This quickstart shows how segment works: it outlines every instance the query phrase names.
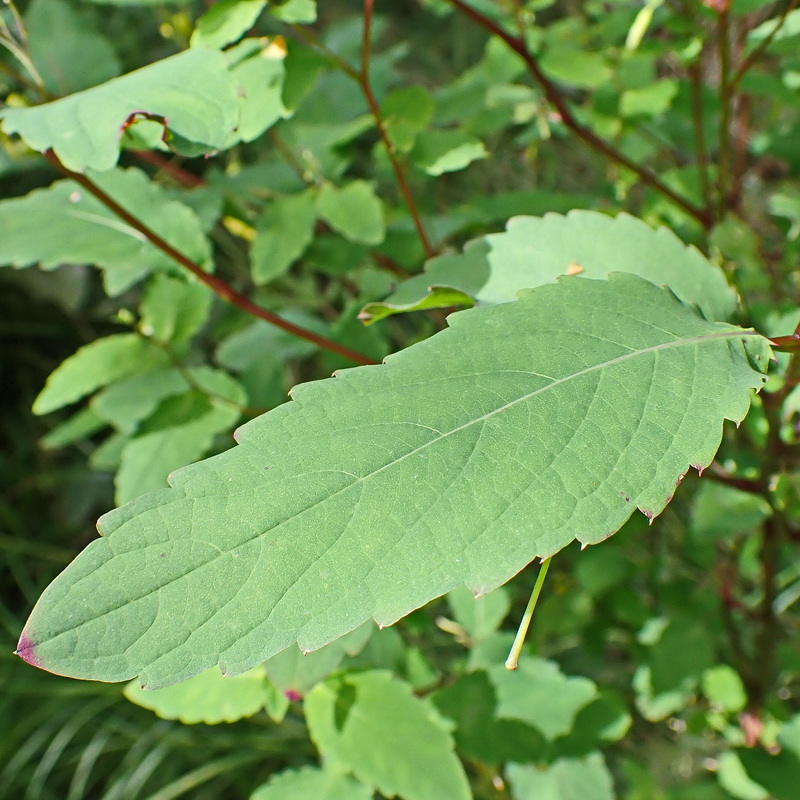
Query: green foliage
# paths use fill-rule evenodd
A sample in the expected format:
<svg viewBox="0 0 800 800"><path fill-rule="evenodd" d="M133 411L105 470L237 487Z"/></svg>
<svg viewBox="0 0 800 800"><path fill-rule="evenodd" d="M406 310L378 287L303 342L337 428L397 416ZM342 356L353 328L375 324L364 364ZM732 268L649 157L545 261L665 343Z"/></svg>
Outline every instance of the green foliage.
<svg viewBox="0 0 800 800"><path fill-rule="evenodd" d="M0 467L2 679L1 717L13 721L0 745L0 786L23 800L192 797L444 800L795 800L800 779L798 680L800 485L798 368L800 217L799 10L758 0L706 3L437 0L355 6L341 0L170 0L31 0L0 14L0 267L4 397L0 427L11 446ZM552 564L516 671L503 665L526 600L524 567L548 556ZM134 679L123 687L60 679L43 671L103 682Z"/></svg>
<svg viewBox="0 0 800 800"><path fill-rule="evenodd" d="M453 751L453 744L444 723L432 707L412 695L412 687L396 680L387 672L369 671L334 677L312 689L305 702L305 711L311 736L324 758L354 773L359 780L389 797L397 795L414 800L461 800L470 796L467 779L462 766Z"/></svg>
<svg viewBox="0 0 800 800"><path fill-rule="evenodd" d="M494 304L512 301L520 290L552 282L562 275L579 275L590 278L604 278L614 271L631 272L657 284L668 285L680 299L698 304L709 319L728 319L735 308L735 294L727 284L720 269L706 260L696 249L686 246L664 227L655 231L637 219L621 214L613 218L594 212L574 211L564 218L549 214L543 218L517 217L510 221L505 233L488 235L468 243L463 253L442 255L429 262L423 275L416 276L403 283L383 302L370 304L362 311L362 318L372 322L394 313L465 304Z"/></svg>
<svg viewBox="0 0 800 800"><path fill-rule="evenodd" d="M151 688L193 676L217 662L225 674L246 670L296 641L303 650L316 650L370 617L385 626L462 581L479 595L504 582L536 556L547 557L577 538L585 544L597 543L619 528L637 507L650 519L660 512L690 466L707 467L720 441L722 419L743 419L749 403L748 390L764 380L749 364L762 356L761 338L725 324L707 322L646 281L620 272L606 283L573 279L534 290L516 302L454 316L449 330L387 359L387 365L345 372L327 382L294 388L294 401L238 430L239 448L171 476L173 490L151 495L102 519L102 535L44 595L23 633L25 658L60 674L117 681L138 675ZM134 466L118 473L118 495L127 501L142 487L142 477L130 489L128 474L149 466L157 453L199 440L196 421L177 426L189 415L181 406L132 442ZM553 314L564 346L552 341ZM266 498L254 507L253 492Z"/></svg>

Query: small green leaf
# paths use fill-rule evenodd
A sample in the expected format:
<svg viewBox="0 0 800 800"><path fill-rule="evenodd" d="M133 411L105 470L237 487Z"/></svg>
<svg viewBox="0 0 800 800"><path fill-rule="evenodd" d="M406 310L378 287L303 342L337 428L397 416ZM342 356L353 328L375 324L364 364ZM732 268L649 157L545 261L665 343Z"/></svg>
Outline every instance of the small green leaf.
<svg viewBox="0 0 800 800"><path fill-rule="evenodd" d="M311 736L324 758L352 772L359 780L388 797L400 795L406 800L468 800L471 795L464 770L453 752L453 743L444 722L430 704L414 697L411 686L394 679L388 672L347 673L333 678L311 690L305 700L304 709Z"/></svg>
<svg viewBox="0 0 800 800"><path fill-rule="evenodd" d="M496 718L496 697L494 688L484 670L477 670L461 677L453 684L435 693L430 699L440 712L455 723L454 737L458 750L469 758L495 764L511 761L530 761L544 756L546 743L542 734L535 728L518 720Z"/></svg>
<svg viewBox="0 0 800 800"><path fill-rule="evenodd" d="M715 663L714 646L704 621L674 616L650 651L649 658L652 690L656 695L682 688L688 680L692 685L696 685L704 671Z"/></svg>
<svg viewBox="0 0 800 800"><path fill-rule="evenodd" d="M162 342L180 343L189 339L200 329L207 319L211 306L212 294L206 286L172 278L162 274L153 276L148 284L141 305L141 329L143 334Z"/></svg>
<svg viewBox="0 0 800 800"><path fill-rule="evenodd" d="M283 1L270 3L269 12L270 14L283 22L289 24L309 24L315 22L317 18L317 5L316 0L281 0Z"/></svg>
<svg viewBox="0 0 800 800"><path fill-rule="evenodd" d="M223 677L217 668L209 670L181 683L158 690L146 691L134 680L125 687L124 693L128 700L152 711L164 719L176 719L185 724L203 723L211 725L224 722L229 723L254 715L264 708L267 691L264 670L258 667L235 677Z"/></svg>
<svg viewBox="0 0 800 800"><path fill-rule="evenodd" d="M501 588L477 598L463 585L450 591L447 596L448 603L453 612L456 621L468 634L472 643L477 643L485 639L495 632L507 615L510 609L510 603L508 592Z"/></svg>
<svg viewBox="0 0 800 800"><path fill-rule="evenodd" d="M612 742L621 740L627 733L632 723L632 718L622 699L612 691L599 692L596 697L580 709L574 719L571 731L555 740L552 744L550 751L551 756L575 758L584 756Z"/></svg>
<svg viewBox="0 0 800 800"><path fill-rule="evenodd" d="M251 796L250 800L372 800L373 794L366 786L339 772L308 767L297 770L287 770L273 776L268 782L257 788Z"/></svg>
<svg viewBox="0 0 800 800"><path fill-rule="evenodd" d="M462 131L451 131L426 131L419 134L416 138L410 157L417 166L429 175L436 176L464 169L475 161L487 158L489 154L482 142L474 137Z"/></svg>
<svg viewBox="0 0 800 800"><path fill-rule="evenodd" d="M605 54L560 45L548 49L540 60L542 69L551 77L558 81L587 89L595 89L610 81L614 74L606 62Z"/></svg>
<svg viewBox="0 0 800 800"><path fill-rule="evenodd" d="M351 241L366 244L378 244L384 239L384 221L382 205L368 182L359 180L340 188L328 182L322 185L317 198L317 210L320 216L335 230Z"/></svg>
<svg viewBox="0 0 800 800"><path fill-rule="evenodd" d="M333 672L347 655L354 656L361 651L375 629L370 623L366 623L355 630L320 649L309 653L303 653L299 648L292 646L264 662L264 667L269 678L276 688L294 699L300 699L313 687Z"/></svg>
<svg viewBox="0 0 800 800"><path fill-rule="evenodd" d="M117 163L123 127L135 115L148 114L163 117L174 136L200 146L203 151L210 152L221 148L238 123L238 104L224 54L203 48L193 48L92 88L43 105L29 108L3 108L0 113L5 134L18 134L31 148L40 152L52 149L66 167L79 172L89 168L108 170Z"/></svg>
<svg viewBox="0 0 800 800"><path fill-rule="evenodd" d="M676 81L665 79L644 87L625 90L620 99L620 114L624 117L647 116L655 117L667 111L678 92L678 85Z"/></svg>
<svg viewBox="0 0 800 800"><path fill-rule="evenodd" d="M532 657L522 657L517 671L509 671L501 664L489 669L488 673L497 695L497 718L521 720L541 732L550 741L571 732L577 713L597 696L597 687L591 680L580 677L566 677L555 663Z"/></svg>
<svg viewBox="0 0 800 800"><path fill-rule="evenodd" d="M773 513L764 498L751 492L745 492L732 487L708 482L702 482L693 500L689 533L696 542L707 543L723 539L729 540L752 532Z"/></svg>
<svg viewBox="0 0 800 800"><path fill-rule="evenodd" d="M103 419L90 407L85 407L47 433L39 443L44 450L57 449L88 437L105 427L108 423Z"/></svg>
<svg viewBox="0 0 800 800"><path fill-rule="evenodd" d="M399 152L406 152L410 151L418 134L428 125L432 118L435 110L435 103L430 93L421 86L398 88L385 97L381 105L381 111L388 134L393 145Z"/></svg>
<svg viewBox="0 0 800 800"><path fill-rule="evenodd" d="M165 398L187 392L192 388L185 375L175 368L168 369L153 369L118 380L109 385L92 398L91 407L100 417L126 435L131 435L141 421L150 416Z"/></svg>
<svg viewBox="0 0 800 800"><path fill-rule="evenodd" d="M245 402L245 395L239 384L226 374L206 367L190 369L191 380L198 387L184 394L167 397L143 424L138 432L123 448L120 466L115 477L116 499L120 505L142 494L165 486L169 474L174 470L200 458L209 450L217 434L230 430L239 418L241 405Z"/></svg>
<svg viewBox="0 0 800 800"><path fill-rule="evenodd" d="M283 103L283 92L285 47L273 41L256 39L247 39L235 47L227 50L225 54L231 64L230 75L235 86L239 109L239 124L224 146L229 147L240 141L252 142L279 120L290 115Z"/></svg>
<svg viewBox="0 0 800 800"><path fill-rule="evenodd" d="M506 772L511 788L511 797L515 800L615 800L616 796L613 786L613 780L600 753L594 753L582 759L560 759L551 765L544 767L515 764L509 765Z"/></svg>
<svg viewBox="0 0 800 800"><path fill-rule="evenodd" d="M769 793L761 786L749 778L736 752L730 751L721 754L718 760L717 776L720 786L737 800L769 800Z"/></svg>
<svg viewBox="0 0 800 800"><path fill-rule="evenodd" d="M300 257L313 239L316 216L316 191L305 191L300 193L275 199L267 205L262 215L256 223L256 235L251 255L251 268L253 279L257 284L264 284L284 273L296 259Z"/></svg>
<svg viewBox="0 0 800 800"><path fill-rule="evenodd" d="M132 374L165 366L170 362L165 352L138 334L115 334L102 338L82 347L60 365L48 378L46 385L34 402L33 409L35 414L45 414L75 402L101 387Z"/></svg>
<svg viewBox="0 0 800 800"><path fill-rule="evenodd" d="M198 20L190 41L191 47L221 48L236 41L251 28L267 4L267 0L219 0L206 11Z"/></svg>
<svg viewBox="0 0 800 800"><path fill-rule="evenodd" d="M747 703L747 694L742 681L738 673L728 665L720 664L706 670L702 676L702 686L703 692L710 703L721 708L725 711L735 713L742 711Z"/></svg>

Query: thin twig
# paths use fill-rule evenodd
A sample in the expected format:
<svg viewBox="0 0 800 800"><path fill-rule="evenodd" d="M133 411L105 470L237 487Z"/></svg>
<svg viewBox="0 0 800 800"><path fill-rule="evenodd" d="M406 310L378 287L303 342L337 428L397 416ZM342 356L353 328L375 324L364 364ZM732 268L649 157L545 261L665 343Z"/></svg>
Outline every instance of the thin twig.
<svg viewBox="0 0 800 800"><path fill-rule="evenodd" d="M705 134L702 93L703 86L702 79L701 55L689 68L693 128L697 163L697 170L699 175L701 191L704 206L710 215L712 206L709 173L709 159Z"/></svg>
<svg viewBox="0 0 800 800"><path fill-rule="evenodd" d="M158 152L147 150L138 150L133 151L137 158L150 164L171 177L182 186L188 188L195 188L204 185L204 180L200 177L194 174L165 158Z"/></svg>
<svg viewBox="0 0 800 800"><path fill-rule="evenodd" d="M588 127L579 122L575 117L557 87L543 72L536 58L529 50L526 43L522 38L512 35L491 19L462 0L446 0L451 4L487 31L503 40L507 46L519 55L527 65L529 71L541 88L549 102L556 108L565 126L592 148L610 160L632 171L643 183L666 197L696 220L706 229L710 229L714 223L708 212L674 191L648 168L633 161Z"/></svg>
<svg viewBox="0 0 800 800"><path fill-rule="evenodd" d="M728 197L731 163L731 124L734 96L734 91L730 81L731 60L730 17L728 9L724 8L718 13L717 24L717 31L720 73L719 89L721 106L718 131L717 215L719 220L723 220L728 208Z"/></svg>
<svg viewBox="0 0 800 800"><path fill-rule="evenodd" d="M52 150L47 150L44 154L48 161L63 174L85 188L107 208L133 228L141 233L152 244L194 275L202 283L211 289L217 296L249 314L265 321L293 335L313 343L324 349L363 365L378 363L372 359L323 336L289 322L277 315L257 305L220 278L204 271L201 267L171 245L167 241L120 205L89 178L85 175L73 171L64 166Z"/></svg>
<svg viewBox="0 0 800 800"><path fill-rule="evenodd" d="M385 147L390 162L419 238L428 259L436 255L436 251L431 243L423 225L416 203L408 185L405 174L387 130L371 85L370 71L371 40L373 0L364 0L364 18L361 55L361 65L358 81L371 112L379 135Z"/></svg>
<svg viewBox="0 0 800 800"><path fill-rule="evenodd" d="M292 32L330 61L341 71L356 82L360 82L360 76L358 71L354 68L344 59L331 49L310 30L303 26L299 25L290 25L289 28Z"/></svg>
<svg viewBox="0 0 800 800"><path fill-rule="evenodd" d="M791 0L785 8L773 29L769 33L740 65L733 75L729 79L729 83L731 90L735 90L744 76L762 55L772 42L784 25L789 14L797 7L800 0Z"/></svg>
<svg viewBox="0 0 800 800"><path fill-rule="evenodd" d="M360 69L356 69L316 37L313 32L302 26L289 26L294 33L330 61L342 72L356 82L365 98L380 138L385 148L400 190L427 258L435 256L436 252L424 228L416 203L408 185L405 173L389 136L371 85L370 74L370 65L373 0L364 0L364 20L360 61Z"/></svg>

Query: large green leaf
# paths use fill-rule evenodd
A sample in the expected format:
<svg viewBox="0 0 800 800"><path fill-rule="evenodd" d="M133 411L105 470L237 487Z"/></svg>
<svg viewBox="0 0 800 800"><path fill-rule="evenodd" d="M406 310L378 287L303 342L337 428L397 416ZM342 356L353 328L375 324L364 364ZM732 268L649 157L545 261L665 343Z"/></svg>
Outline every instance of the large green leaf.
<svg viewBox="0 0 800 800"><path fill-rule="evenodd" d="M32 148L41 152L52 149L68 168L79 171L89 168L107 171L117 163L121 136L128 121L141 114L154 115L165 119L169 135L198 146L198 151L210 152L222 147L238 124L239 110L234 83L231 79L225 54L206 48L193 48L90 89L43 105L27 108L4 108L0 113L3 130L8 134L16 133Z"/></svg>
<svg viewBox="0 0 800 800"><path fill-rule="evenodd" d="M462 766L455 755L447 724L430 704L414 697L411 686L392 678L390 673L379 671L337 675L314 688L304 700L304 709L311 736L325 759L354 773L361 782L374 787L386 797L400 796L406 800L468 800L470 792Z"/></svg>
<svg viewBox="0 0 800 800"><path fill-rule="evenodd" d="M63 180L22 197L0 201L0 263L21 267L37 264L48 270L65 263L92 263L103 270L105 289L110 296L120 294L152 270L168 271L177 269L175 263L137 231L121 221L98 200L73 181ZM210 247L197 216L185 205L169 198L161 187L151 182L142 171L131 168L90 174L93 181L131 213L154 230L185 255L210 270L211 266Z"/></svg>
<svg viewBox="0 0 800 800"><path fill-rule="evenodd" d="M468 243L462 254L445 254L430 261L425 272L405 281L385 302L367 304L360 317L370 323L391 314L452 305L493 304L512 301L519 290L554 281L561 275L576 274L590 278L605 278L611 271L631 272L658 284L667 285L684 301L697 303L709 319L727 319L735 308L736 294L728 285L722 272L693 247L687 247L667 228L653 229L640 220L623 213L613 218L597 212L578 210L565 215L547 214L543 218L522 216L511 219L504 233L487 235Z"/></svg>
<svg viewBox="0 0 800 800"><path fill-rule="evenodd" d="M750 363L767 363L767 341L754 332L706 320L666 291L630 274L616 274L608 282L571 278L521 294L520 301L453 315L450 329L387 359L386 365L346 370L333 379L297 387L290 402L238 430L239 447L172 475L172 489L151 493L102 518L101 534L43 594L24 630L17 652L25 659L51 671L84 678L120 680L140 675L144 685L156 687L182 680L219 663L225 674L241 673L296 641L305 650L317 649L371 617L384 626L462 582L477 593L489 592L538 556L549 556L576 538L589 545L617 531L637 507L650 518L662 511L690 466L701 468L711 463L721 438L723 419L740 421L749 409L750 391L765 379Z"/></svg>

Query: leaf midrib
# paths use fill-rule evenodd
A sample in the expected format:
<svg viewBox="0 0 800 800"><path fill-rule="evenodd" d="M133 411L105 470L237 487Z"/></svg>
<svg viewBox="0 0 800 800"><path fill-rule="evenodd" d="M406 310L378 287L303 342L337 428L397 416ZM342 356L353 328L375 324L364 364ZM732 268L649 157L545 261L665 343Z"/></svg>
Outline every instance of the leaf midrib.
<svg viewBox="0 0 800 800"><path fill-rule="evenodd" d="M224 550L211 542L191 537L187 539L208 545L219 553L208 560L136 597L129 598L124 602L75 625L63 629L45 639L34 642L36 646L53 640L66 633L77 630L125 607L134 604L212 564L220 557L227 557L240 548L251 545L253 541L336 496L398 464L450 436L493 417L554 387L601 369L605 369L629 359L676 347L686 346L718 339L753 338L762 336L754 330L732 330L680 339L651 346L641 350L634 350L609 360L585 368L569 375L556 379L546 385L506 403L499 407L452 429L406 453L365 475L358 477L346 486L305 507L258 533L252 538L233 547ZM87 575L74 583L71 588L76 589L84 579L91 576ZM325 470L351 475L343 470ZM206 625L213 619L213 615L201 624ZM216 614L225 607L226 603L214 613ZM157 544L162 547L164 542Z"/></svg>

